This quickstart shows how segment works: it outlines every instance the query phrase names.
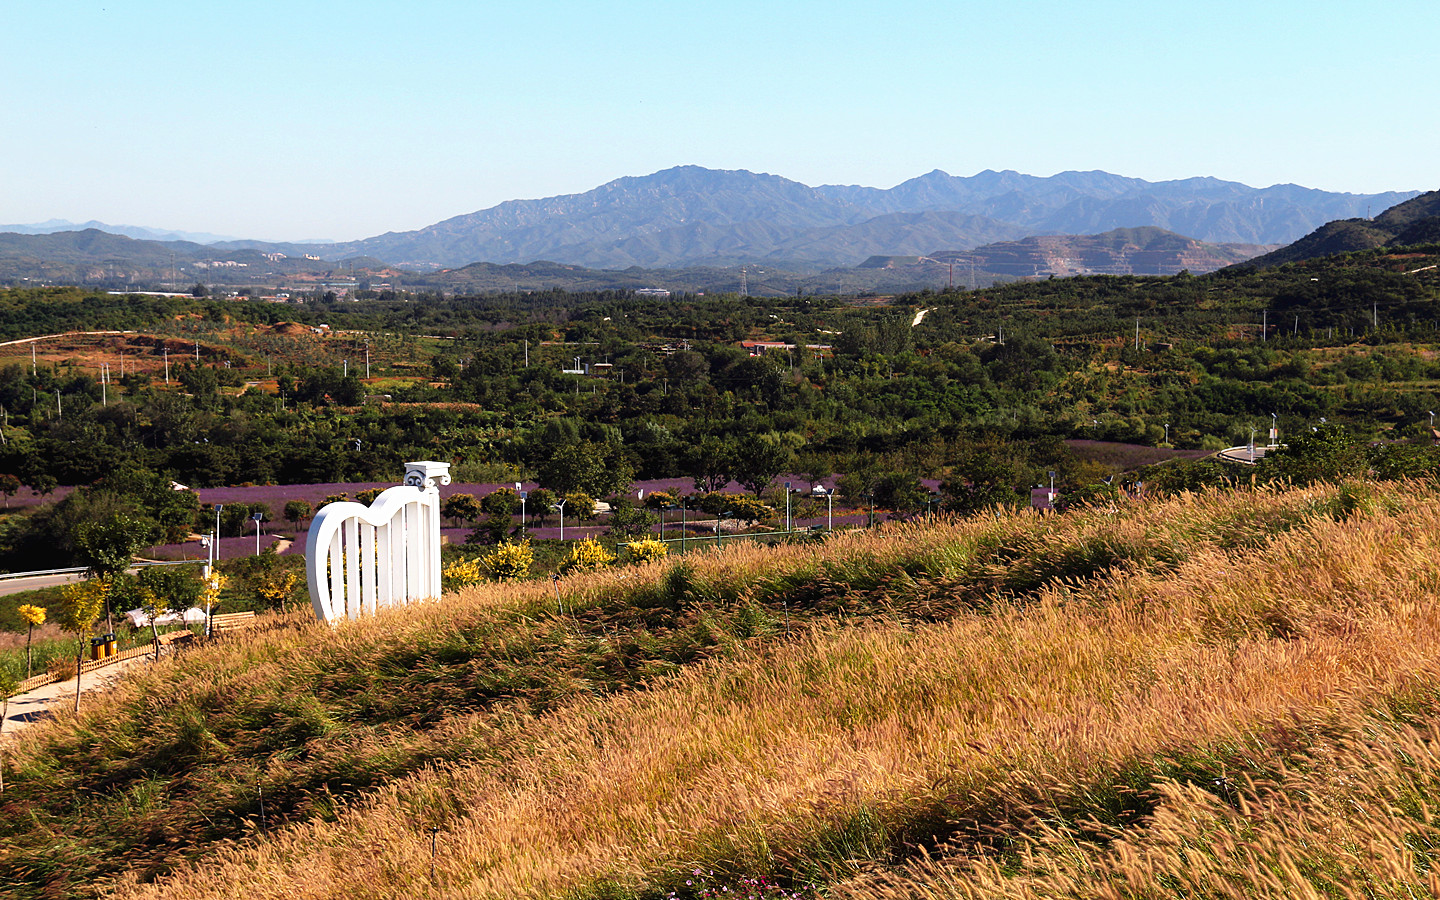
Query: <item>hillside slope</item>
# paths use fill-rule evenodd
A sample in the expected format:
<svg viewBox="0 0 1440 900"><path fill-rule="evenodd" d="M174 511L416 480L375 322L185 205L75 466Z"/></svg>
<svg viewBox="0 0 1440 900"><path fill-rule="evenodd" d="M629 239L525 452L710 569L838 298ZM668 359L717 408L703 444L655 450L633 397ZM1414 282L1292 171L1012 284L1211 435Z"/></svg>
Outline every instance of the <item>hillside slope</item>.
<svg viewBox="0 0 1440 900"><path fill-rule="evenodd" d="M1267 267L1344 253L1390 246L1405 246L1440 241L1440 191L1433 191L1415 197L1390 208L1370 220L1353 218L1329 222L1294 243L1253 259L1247 265Z"/></svg>
<svg viewBox="0 0 1440 900"><path fill-rule="evenodd" d="M983 868L994 854L1052 840L1163 843L1168 811L1263 800L1281 837L1242 844L1218 872L1260 896L1297 895L1331 877L1332 844L1284 839L1285 800L1316 788L1356 792L1304 760L1378 728L1430 727L1440 695L1440 650L1429 637L1440 624L1440 506L1434 486L1351 487L1195 496L1043 518L1027 515L888 529L770 550L748 547L562 582L563 617L547 584L492 588L335 630L292 625L167 661L74 719L31 729L14 750L0 831L0 875L23 895L194 898L392 896L640 898L699 895L702 886L735 886L758 875L786 885L825 884L838 896L914 896L952 890L943 871L906 867L922 854ZM1412 869L1351 858L1352 877L1383 877L1423 893L1437 844L1411 841ZM1375 834L1405 831L1406 809L1367 804L1360 815ZM1079 873L1067 896L1103 896L1106 882ZM1171 870L1154 865L1148 885L1163 893ZM1414 803L1435 807L1428 785Z"/></svg>

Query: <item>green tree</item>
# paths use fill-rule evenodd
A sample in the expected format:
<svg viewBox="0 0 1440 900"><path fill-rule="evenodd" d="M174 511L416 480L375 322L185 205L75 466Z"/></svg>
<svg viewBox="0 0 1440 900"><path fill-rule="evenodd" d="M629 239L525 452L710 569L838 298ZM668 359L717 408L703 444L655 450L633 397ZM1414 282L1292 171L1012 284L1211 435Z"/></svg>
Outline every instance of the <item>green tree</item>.
<svg viewBox="0 0 1440 900"><path fill-rule="evenodd" d="M688 450L686 461L686 470L693 480L697 491L704 493L722 491L732 479L734 449L731 442L712 436L707 436Z"/></svg>
<svg viewBox="0 0 1440 900"><path fill-rule="evenodd" d="M891 472L879 476L875 481L873 487L875 504L880 507L889 509L902 518L912 517L925 509L929 498L929 493L916 476L904 473Z"/></svg>
<svg viewBox="0 0 1440 900"><path fill-rule="evenodd" d="M13 474L5 473L0 475L0 494L5 495L5 507L9 509L10 501L18 491L22 484L19 478Z"/></svg>
<svg viewBox="0 0 1440 900"><path fill-rule="evenodd" d="M607 535L622 539L636 537L648 533L653 526L658 523L659 517L654 513L634 505L627 498L622 501L612 502L612 510L608 520Z"/></svg>
<svg viewBox="0 0 1440 900"><path fill-rule="evenodd" d="M472 522L478 518L484 511L482 505L471 493L456 493L442 501L441 512L443 517L462 524Z"/></svg>
<svg viewBox="0 0 1440 900"><path fill-rule="evenodd" d="M954 467L949 478L941 484L942 504L947 511L963 515L970 515L997 507L1016 508L1029 503L1028 491L1033 474L1029 467L1002 448L980 448L969 453Z"/></svg>
<svg viewBox="0 0 1440 900"><path fill-rule="evenodd" d="M283 509L283 515L286 521L290 523L293 529L297 529L300 522L311 515L312 511L311 503L302 499L294 499L286 502Z"/></svg>
<svg viewBox="0 0 1440 900"><path fill-rule="evenodd" d="M131 566L136 552L154 541L156 534L154 528L148 529L139 519L120 513L112 513L100 521L84 522L77 526L74 541L82 565L86 566L87 576L110 586ZM110 590L104 591L107 631L113 632L113 620L109 602Z"/></svg>
<svg viewBox="0 0 1440 900"><path fill-rule="evenodd" d="M508 518L519 513L521 504L518 494L514 489L506 487L497 489L486 495L480 502L481 511L489 515Z"/></svg>
<svg viewBox="0 0 1440 900"><path fill-rule="evenodd" d="M544 527L548 518L554 511L558 499L553 492L545 488L537 488L528 493L526 508L527 513L534 517L540 527Z"/></svg>
<svg viewBox="0 0 1440 900"><path fill-rule="evenodd" d="M618 445L607 442L580 441L558 447L538 468L539 479L546 487L563 495L579 491L595 497L616 493L627 488L633 478L633 470Z"/></svg>
<svg viewBox="0 0 1440 900"><path fill-rule="evenodd" d="M771 519L774 515L774 510L762 502L758 497L742 495L726 495L727 498L721 511L740 521L745 522L748 528L758 522Z"/></svg>
<svg viewBox="0 0 1440 900"><path fill-rule="evenodd" d="M1368 468L1369 458L1366 444L1342 427L1333 423L1323 423L1308 432L1302 431L1288 439L1284 446L1267 454L1258 467L1262 477L1302 485L1320 481L1337 481L1365 473Z"/></svg>
<svg viewBox="0 0 1440 900"><path fill-rule="evenodd" d="M573 491L566 494L564 498L565 505L564 513L578 520L590 519L594 517L596 508L595 500L588 494L582 491Z"/></svg>
<svg viewBox="0 0 1440 900"><path fill-rule="evenodd" d="M776 476L785 471L792 461L792 452L777 441L753 434L742 438L734 444L731 465L731 473L734 480L744 487L757 498L773 481Z"/></svg>

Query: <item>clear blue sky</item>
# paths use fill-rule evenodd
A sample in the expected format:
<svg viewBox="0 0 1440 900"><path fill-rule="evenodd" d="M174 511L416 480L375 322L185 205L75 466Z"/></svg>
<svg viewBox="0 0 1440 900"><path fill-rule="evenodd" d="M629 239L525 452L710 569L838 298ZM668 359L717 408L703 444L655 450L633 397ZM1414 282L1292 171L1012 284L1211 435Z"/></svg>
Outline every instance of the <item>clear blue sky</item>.
<svg viewBox="0 0 1440 900"><path fill-rule="evenodd" d="M685 164L773 173L809 184L842 183L886 187L936 168L962 176L992 167L1040 175L1089 168L1153 180L1208 175L1258 186L1287 182L1349 193L1437 188L1440 139L1433 102L1440 9L1434 0L1214 2L1067 0L829 2L729 0L725 3L526 0L507 2L160 2L156 0L0 0L0 224L86 219L271 239L354 238L415 228L512 199L586 191L612 179Z"/></svg>

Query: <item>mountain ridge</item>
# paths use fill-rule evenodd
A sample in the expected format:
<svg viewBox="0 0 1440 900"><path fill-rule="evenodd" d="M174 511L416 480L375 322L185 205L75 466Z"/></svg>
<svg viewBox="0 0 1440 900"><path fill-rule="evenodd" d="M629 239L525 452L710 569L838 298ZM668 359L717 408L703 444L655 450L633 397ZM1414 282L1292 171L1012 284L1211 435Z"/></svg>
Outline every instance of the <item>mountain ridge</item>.
<svg viewBox="0 0 1440 900"><path fill-rule="evenodd" d="M424 272L486 262L505 264L545 260L597 269L661 268L762 263L812 272L854 266L875 255L920 255L936 248L963 252L988 243L1040 235L1092 235L1120 228L1157 227L1209 244L1280 245L1290 243L1326 222L1353 217L1376 205L1393 206L1419 193L1343 194L1284 184L1258 189L1208 176L1156 182L1099 171L1068 171L1041 177L1010 170L984 170L972 176L955 176L937 168L887 189L850 185L809 186L774 174L683 165L640 176L623 176L584 192L534 199L508 200L489 208L451 217L419 229L340 243L222 241L200 245L212 254L245 250L316 256L334 263L361 256L382 259L396 267Z"/></svg>
<svg viewBox="0 0 1440 900"><path fill-rule="evenodd" d="M965 178L936 169L887 189L848 185L809 186L773 174L711 169L691 165L615 179L587 192L530 200L513 200L407 232L396 232L316 250L329 259L362 252L400 264L451 267L477 261L504 263L541 259L600 268L640 265L667 267L722 261L802 262L814 266L852 266L875 254L895 254L907 238L903 230L885 229L882 217L901 213L942 212L976 216L1009 226L1011 237L1044 234L1094 234L1117 228L1155 226L1208 243L1284 244L1329 219L1354 214L1376 204L1394 205L1415 193L1339 194L1285 184L1259 189L1206 176L1157 183L1097 171L1069 171L1046 177L990 169ZM942 242L957 250L972 249L999 234L976 234L960 228ZM816 252L822 233L846 247L843 251ZM787 258L785 247L810 247L803 259Z"/></svg>
<svg viewBox="0 0 1440 900"><path fill-rule="evenodd" d="M1373 218L1346 218L1329 221L1289 245L1248 261L1244 265L1263 268L1344 253L1415 244L1440 242L1440 191L1431 191L1413 197L1389 207Z"/></svg>

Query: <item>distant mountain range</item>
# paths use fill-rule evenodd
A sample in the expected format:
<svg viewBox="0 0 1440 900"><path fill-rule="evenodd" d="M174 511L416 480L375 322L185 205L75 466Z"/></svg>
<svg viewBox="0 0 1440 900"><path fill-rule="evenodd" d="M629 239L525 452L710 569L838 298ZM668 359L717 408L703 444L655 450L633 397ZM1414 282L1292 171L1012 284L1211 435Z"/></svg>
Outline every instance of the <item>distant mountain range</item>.
<svg viewBox="0 0 1440 900"><path fill-rule="evenodd" d="M1440 191L1433 191L1412 198L1387 209L1373 219L1350 218L1329 222L1290 245L1250 260L1247 265L1266 267L1342 253L1392 246L1440 243Z"/></svg>
<svg viewBox="0 0 1440 900"><path fill-rule="evenodd" d="M59 219L52 219L42 223L0 225L0 233L10 233L35 235L92 230L144 240L163 241L182 241L203 244L236 240L232 237L210 234L157 229L130 225L111 225L93 220L83 223L77 223Z"/></svg>
<svg viewBox="0 0 1440 900"><path fill-rule="evenodd" d="M0 234L0 278L129 286L146 282L246 284L285 275L323 281L368 271L389 282L407 271L424 275L405 279L455 286L489 284L508 277L501 269L516 264L553 274L585 270L584 284L605 280L598 271L626 270L625 283L664 280L639 271L691 272L704 281L740 265L798 276L776 290L803 289L806 278L845 271L855 275L811 280L812 284L892 283L876 269L932 265L950 266L949 260L984 247L975 269L1004 277L1114 271L1155 274L1187 268L1198 273L1292 241L1330 220L1347 220L1346 228L1374 241L1396 238L1385 221L1356 218L1412 199L1418 192L1342 195L1284 184L1260 189L1207 177L1154 183L1100 172L1068 172L1044 178L1007 171L956 177L937 170L888 189L832 185L813 187L773 175L682 166L641 177L620 178L586 193L505 203L413 231L342 243L270 243L250 240L176 241L177 233L130 227L136 237L118 236L110 225L75 231ZM33 231L62 229L69 223L51 222L18 227ZM860 274L855 268L874 256L891 260ZM908 273L934 284L933 271ZM1066 240L1065 236L1090 235L1089 243Z"/></svg>
<svg viewBox="0 0 1440 900"><path fill-rule="evenodd" d="M1068 172L1045 178L1004 171L959 178L937 170L888 189L835 185L811 187L773 175L682 166L645 176L618 179L588 192L536 200L515 200L419 229L309 249L329 259L366 254L405 268L455 267L478 261L509 263L545 260L597 268L707 266L763 263L810 270L855 265L874 254L916 255L940 248L965 251L984 243L1036 235L1098 233L1120 228L1155 226L1209 243L1287 244L1329 219L1361 215L1396 204L1417 193L1340 194L1287 185L1257 189L1208 177L1154 183L1100 172ZM217 246L257 246L249 242Z"/></svg>

